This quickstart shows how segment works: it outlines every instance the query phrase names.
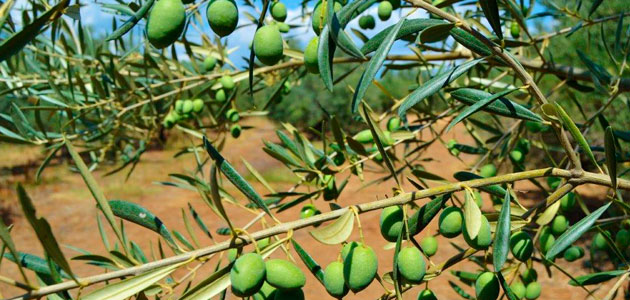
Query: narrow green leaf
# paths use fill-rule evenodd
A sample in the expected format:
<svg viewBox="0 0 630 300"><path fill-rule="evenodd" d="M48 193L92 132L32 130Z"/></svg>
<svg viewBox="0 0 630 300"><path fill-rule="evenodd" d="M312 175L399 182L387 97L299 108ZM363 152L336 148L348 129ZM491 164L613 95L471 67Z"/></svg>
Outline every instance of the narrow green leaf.
<svg viewBox="0 0 630 300"><path fill-rule="evenodd" d="M217 165L213 164L210 171L210 195L213 203L216 209L220 216L228 225L233 234L235 233L234 228L231 222L231 220L227 214L223 205L219 191L218 179L217 178L216 166Z"/></svg>
<svg viewBox="0 0 630 300"><path fill-rule="evenodd" d="M611 84L612 80L612 75L602 66L596 63L589 58L586 54L579 50L577 50L578 56L587 67L592 74L602 83L607 85Z"/></svg>
<svg viewBox="0 0 630 300"><path fill-rule="evenodd" d="M15 256L10 253L5 253L4 257L17 264L20 266L40 274L47 276L52 276L52 272L48 263L46 260L38 256L31 254L17 251ZM57 272L64 278L71 278L64 270L59 269L59 266L54 266L58 269L54 271Z"/></svg>
<svg viewBox="0 0 630 300"><path fill-rule="evenodd" d="M617 185L617 163L615 143L615 139L614 134L612 129L609 125L605 130L605 150L606 160L608 171L611 181L613 191L616 191Z"/></svg>
<svg viewBox="0 0 630 300"><path fill-rule="evenodd" d="M33 228L37 236L47 255L68 274L74 279L76 280L64 255L59 246L48 222L43 218L37 218L36 210L30 198L26 193L21 184L17 184L17 190L18 198L25 217Z"/></svg>
<svg viewBox="0 0 630 300"><path fill-rule="evenodd" d="M106 41L114 40L120 37L126 33L134 27L146 14L152 6L155 0L146 0L138 10L126 21L106 38Z"/></svg>
<svg viewBox="0 0 630 300"><path fill-rule="evenodd" d="M502 273L498 270L495 271L500 283L503 290L508 299L509 300L519 300L519 298L512 292L506 279L504 278Z"/></svg>
<svg viewBox="0 0 630 300"><path fill-rule="evenodd" d="M608 208L612 202L609 202L590 214L579 221L572 226L566 231L556 240L551 249L547 252L545 256L547 260L551 260L558 254L568 247L580 237L581 237L583 233L591 229L591 227L595 222Z"/></svg>
<svg viewBox="0 0 630 300"><path fill-rule="evenodd" d="M65 144L68 150L68 152L74 161L77 168L88 188L95 199L97 201L98 207L103 213L106 219L114 231L119 240L122 241L122 236L121 231L116 222L111 208L104 194L97 183L95 179L79 154L68 140L64 138Z"/></svg>
<svg viewBox="0 0 630 300"><path fill-rule="evenodd" d="M589 14L588 15L589 17L596 11L598 7L602 4L603 0L594 0L589 10Z"/></svg>
<svg viewBox="0 0 630 300"><path fill-rule="evenodd" d="M442 88L456 79L478 63L484 59L480 58L465 63L442 73L438 74L426 82L411 93L407 97L400 106L398 110L398 114L402 119L405 115L407 110L426 98L436 93Z"/></svg>
<svg viewBox="0 0 630 300"><path fill-rule="evenodd" d="M354 94L351 107L353 113L357 113L359 105L372 82L375 78L378 71L384 62L395 40L396 36L402 25L405 18L403 17L389 33L370 60L366 68L359 81Z"/></svg>
<svg viewBox="0 0 630 300"><path fill-rule="evenodd" d="M136 276L124 280L116 283L107 285L86 295L81 297L81 299L88 300L124 300L148 288L174 271L179 267L187 263L187 261L173 265L164 267Z"/></svg>
<svg viewBox="0 0 630 300"><path fill-rule="evenodd" d="M195 221L200 229L211 239L213 239L212 235L206 225L195 210L189 202L188 204L189 210Z"/></svg>
<svg viewBox="0 0 630 300"><path fill-rule="evenodd" d="M369 126L372 136L375 137L374 141L377 146L377 148L381 155L384 161L392 176L395 180L398 186L400 187L400 182L397 175L392 162L389 156L385 150L383 145L383 141L385 138L383 132L374 124L369 112L364 104L363 108L364 116Z"/></svg>
<svg viewBox="0 0 630 300"><path fill-rule="evenodd" d="M581 276L575 278L575 280L569 280L569 284L573 286L581 286L597 284L604 282L624 274L629 271L625 270L614 270L612 271L606 271L597 273L593 273Z"/></svg>
<svg viewBox="0 0 630 300"><path fill-rule="evenodd" d="M265 212L271 217L274 218L271 212L264 202L260 196L253 188L232 166L228 161L224 159L221 155L210 143L204 135L203 142L206 150L224 175L251 201Z"/></svg>
<svg viewBox="0 0 630 300"><path fill-rule="evenodd" d="M0 240L2 240L4 248L5 247L9 249L9 253L14 257L19 257L13 241L10 235L9 229L8 228L4 223L4 221L0 219ZM28 278L25 274L21 264L17 264L22 277L26 283L30 283Z"/></svg>
<svg viewBox="0 0 630 300"><path fill-rule="evenodd" d="M517 88L512 89L506 90L496 94L490 94L490 96L482 99L471 105L465 109L455 118L450 122L446 129L446 133L455 125L469 116L491 104L496 100L505 96L519 89Z"/></svg>
<svg viewBox="0 0 630 300"><path fill-rule="evenodd" d="M327 27L330 33L330 36L337 46L345 52L350 55L359 58L364 58L364 56L360 50L353 41L347 34L343 29L340 23L337 15L334 11L334 5L335 1L327 1L327 17L326 19L327 23ZM348 12L344 11L344 13L352 13ZM359 7L355 5L354 7Z"/></svg>
<svg viewBox="0 0 630 300"><path fill-rule="evenodd" d="M558 116L562 122L567 128L567 129L574 139L580 146L589 159L594 165L599 167L599 165L593 154L589 145L585 138L579 129L570 117L558 103L554 103L555 110Z"/></svg>
<svg viewBox="0 0 630 300"><path fill-rule="evenodd" d="M505 196L504 200L499 216L497 227L493 244L493 265L496 273L500 273L501 269L505 262L506 262L509 250L510 226L510 215L511 217L510 208L510 193L508 192Z"/></svg>
<svg viewBox="0 0 630 300"><path fill-rule="evenodd" d="M615 34L614 51L615 55L620 55L621 53L621 37L623 29L623 21L625 14L626 13L622 11L619 15Z"/></svg>
<svg viewBox="0 0 630 300"><path fill-rule="evenodd" d="M172 247L177 248L176 244L169 230L160 219L147 209L135 203L119 200L110 200L109 204L115 216L144 227L161 235Z"/></svg>
<svg viewBox="0 0 630 300"><path fill-rule="evenodd" d="M475 197L467 188L465 192L464 213L465 225L465 229L470 237L470 239L475 239L477 236L481 228L481 219L482 215L479 206L476 204Z"/></svg>
<svg viewBox="0 0 630 300"><path fill-rule="evenodd" d="M339 244L343 242L349 237L352 232L354 225L354 214L352 210L348 209L347 211L332 223L330 224L311 231L310 233L315 239L324 244L332 245Z"/></svg>
<svg viewBox="0 0 630 300"><path fill-rule="evenodd" d="M454 23L445 23L443 24L438 24L428 27L420 32L419 38L422 43L428 43L437 42L446 39L450 34L451 29L454 27Z"/></svg>
<svg viewBox="0 0 630 300"><path fill-rule="evenodd" d="M486 18L490 24L493 30L499 39L503 39L503 36L501 26L501 22L499 14L498 5L496 0L479 0L479 3Z"/></svg>
<svg viewBox="0 0 630 300"><path fill-rule="evenodd" d="M43 171L48 165L56 153L63 145L63 143L59 143L52 146L50 151L38 168L36 172L36 181L40 183L41 177L41 175Z"/></svg>
<svg viewBox="0 0 630 300"><path fill-rule="evenodd" d="M541 117L522 106L500 96L496 99L492 99L493 95L487 92L470 88L460 88L450 93L457 100L472 107L478 104L479 108L490 113L496 114L507 117L541 122L543 120ZM491 101L487 104L483 103L480 105L478 103L483 101ZM500 93L495 95L500 95Z"/></svg>
<svg viewBox="0 0 630 300"><path fill-rule="evenodd" d="M478 189L496 196L503 198L507 192L504 188L499 185L489 185L491 186L478 187ZM465 171L459 171L452 176L459 181L465 181L477 179L482 179L483 177L473 173Z"/></svg>
<svg viewBox="0 0 630 300"><path fill-rule="evenodd" d="M440 195L424 205L408 219L409 232L413 235L416 235L422 231L440 211L444 205L450 198L451 194Z"/></svg>
<svg viewBox="0 0 630 300"><path fill-rule="evenodd" d="M60 17L64 8L68 7L69 0L63 0L42 14L29 24L25 26L19 31L4 40L0 45L0 63L22 50L31 40L35 39L40 32L48 23L53 21Z"/></svg>
<svg viewBox="0 0 630 300"><path fill-rule="evenodd" d="M303 249L299 243L293 239L291 241L295 249L302 261L314 276L323 284L324 273L321 267L312 257L307 251Z"/></svg>

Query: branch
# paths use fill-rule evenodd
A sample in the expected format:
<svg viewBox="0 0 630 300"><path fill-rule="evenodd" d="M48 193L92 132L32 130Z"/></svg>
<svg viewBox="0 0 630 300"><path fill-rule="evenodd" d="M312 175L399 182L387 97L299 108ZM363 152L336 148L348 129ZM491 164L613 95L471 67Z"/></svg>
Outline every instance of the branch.
<svg viewBox="0 0 630 300"><path fill-rule="evenodd" d="M138 275L159 268L203 257L232 248L242 247L252 242L250 238L257 240L312 226L326 221L335 220L348 211L351 207L345 207L336 210L311 217L280 224L251 234L247 236L240 236L233 240L227 241L211 246L142 265L102 274L87 277L78 279L82 286L86 286L123 277ZM440 186L418 191L404 193L394 197L356 205L354 207L359 214L396 205L403 205L416 200L438 195L460 191L467 187L474 188L523 180L552 176L570 179L575 184L584 184L588 183L611 187L611 181L608 175L585 172L578 177L572 171L555 168L544 168L540 169L527 171L447 184ZM54 293L79 287L76 281L67 281L41 288L10 299L15 300L21 300L37 298ZM630 181L623 179L618 179L618 189L630 190Z"/></svg>

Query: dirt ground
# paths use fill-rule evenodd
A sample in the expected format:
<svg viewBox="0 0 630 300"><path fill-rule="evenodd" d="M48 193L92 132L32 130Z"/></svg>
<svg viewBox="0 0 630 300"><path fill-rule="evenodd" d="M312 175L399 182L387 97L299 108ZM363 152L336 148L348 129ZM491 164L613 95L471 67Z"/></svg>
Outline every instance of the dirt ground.
<svg viewBox="0 0 630 300"><path fill-rule="evenodd" d="M12 234L18 250L41 255L42 250L31 228L21 214L14 191L14 182L23 182L40 215L49 221L60 244L76 246L94 253L103 253L104 249L97 231L95 202L79 175L71 172L66 164L59 164L46 169L41 183L34 183L31 169L29 176L4 174L0 179L0 198L4 207L9 207L14 226ZM196 192L160 185L155 182L173 180L167 175L175 173L189 174L195 167L195 160L190 154L174 158L177 148L161 151L151 151L146 153L129 179L125 181L126 171L110 176L103 176L110 167L106 166L94 172L108 199L122 199L140 204L156 214L170 230L176 229L187 236L181 210L192 204L213 231L225 225L204 203ZM278 141L274 131L275 125L263 119L249 119L244 122L257 128L246 130L238 140L230 140L229 150L222 153L243 175L248 173L240 158L245 158L279 191L287 190L295 180L287 169L262 151L262 140ZM545 270L537 264L537 268L544 295L539 299L587 299L587 293L580 288L572 287L567 284L569 277L554 269L550 278ZM426 169L452 181L452 173L468 168L465 162L472 162L474 157L462 155L464 162L457 160L440 144L436 143L426 153L423 158L431 158L422 164ZM381 237L378 226L379 212L361 214L361 222L367 243L377 251L379 259L379 275L391 270L393 248L384 249L388 243ZM371 201L384 198L391 194L392 181L364 187L362 182L353 177L338 201L343 206ZM307 230L296 231L293 237L324 267L336 258L342 246L328 246L320 244L309 235ZM441 299L461 299L447 283L452 281L463 287L466 292L474 296L474 289L463 284L452 274L446 272L427 284ZM151 254L149 241L154 246L158 235L134 224L126 223L125 230L146 252ZM437 265L458 252L450 243L465 247L465 242L461 236L451 240L438 236L439 250L430 260ZM330 299L322 285L307 270L293 251L292 256L307 274L307 283L304 290L308 299ZM351 293L343 299L375 299L382 294L383 288L375 281L365 290L355 295ZM39 150L12 148L4 146L0 151L13 153L15 157L11 162L38 158ZM232 206L225 206L237 227L246 225L254 215ZM80 276L99 274L102 270L72 260L73 271ZM568 265L564 260L558 260L559 264L575 276L585 274L590 271L579 264ZM13 264L5 260L1 266L0 275L12 278L20 278ZM212 272L217 258L213 258L212 262L202 267L196 276L198 281ZM297 219L299 212L295 209L278 214L279 220L286 221ZM1 297L16 296L20 291L0 283ZM467 262L453 266L450 270L478 271L478 266ZM195 231L201 246L208 246L213 243L195 226ZM437 218L417 238L435 234L437 230ZM584 187L579 191L594 196L601 196L606 190ZM247 201L237 190L228 184L228 190L241 204ZM603 298L613 282L597 287L595 295ZM415 299L424 284L405 294L405 299ZM267 190L249 176L250 181L260 194L268 194ZM530 183L516 185L517 190L524 193L532 188ZM461 130L454 130L451 135L465 142L466 137ZM329 211L328 204L319 199L314 203L323 211ZM67 259L80 254L75 250L63 248ZM386 173L366 175L366 183ZM405 179L403 188L409 192L414 189ZM489 199L485 199L484 210L492 210ZM272 257L286 257L282 251L276 251ZM524 203L530 205L538 199L525 199ZM356 226L351 239L359 239ZM418 205L426 204L427 198L416 201ZM218 241L226 240L225 236L214 235ZM184 272L177 272L174 277L179 278ZM254 226L251 231L261 228ZM387 283L386 288L394 288Z"/></svg>

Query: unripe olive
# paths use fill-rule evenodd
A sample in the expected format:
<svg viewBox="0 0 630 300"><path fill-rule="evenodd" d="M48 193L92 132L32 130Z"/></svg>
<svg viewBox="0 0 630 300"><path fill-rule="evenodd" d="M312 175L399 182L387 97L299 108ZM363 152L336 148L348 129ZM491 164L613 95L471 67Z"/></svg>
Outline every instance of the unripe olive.
<svg viewBox="0 0 630 300"><path fill-rule="evenodd" d="M320 5L323 3L320 1L318 1L314 8L312 15L312 27L316 35L320 35L320 29L323 28L327 21L327 5ZM335 1L333 8L336 13L342 8L341 2Z"/></svg>
<svg viewBox="0 0 630 300"><path fill-rule="evenodd" d="M365 129L355 134L353 138L358 142L366 144L368 143L372 143L374 140L371 132L369 129Z"/></svg>
<svg viewBox="0 0 630 300"><path fill-rule="evenodd" d="M517 141L516 148L519 150L525 155L528 154L531 148L531 143L528 139L524 138L521 138Z"/></svg>
<svg viewBox="0 0 630 300"><path fill-rule="evenodd" d="M539 245L542 253L545 254L549 251L555 242L555 237L552 235L551 230L549 227L544 227L541 232L539 236Z"/></svg>
<svg viewBox="0 0 630 300"><path fill-rule="evenodd" d="M363 245L359 245L351 249L344 260L344 279L350 290L356 293L366 288L372 281L375 277L378 267L378 262L376 254L371 247Z"/></svg>
<svg viewBox="0 0 630 300"><path fill-rule="evenodd" d="M291 91L292 87L290 82L289 81L285 81L283 84L282 89L282 93L285 95L289 94Z"/></svg>
<svg viewBox="0 0 630 300"><path fill-rule="evenodd" d="M315 206L311 204L307 204L301 209L300 216L301 219L305 219L315 215L319 213L319 211Z"/></svg>
<svg viewBox="0 0 630 300"><path fill-rule="evenodd" d="M572 192L568 192L570 193L565 194L561 199L560 209L564 212L568 212L574 208L576 202L575 198L575 194Z"/></svg>
<svg viewBox="0 0 630 300"><path fill-rule="evenodd" d="M584 256L584 251L581 247L577 246L572 246L570 247L564 251L564 257L566 261L572 262L581 258Z"/></svg>
<svg viewBox="0 0 630 300"><path fill-rule="evenodd" d="M439 218L439 232L445 237L449 238L453 238L459 235L462 231L463 215L462 211L459 207L449 206L444 209Z"/></svg>
<svg viewBox="0 0 630 300"><path fill-rule="evenodd" d="M218 35L222 37L229 35L236 29L238 22L238 8L236 4L233 0L212 0L208 6L207 11L207 16L211 29Z"/></svg>
<svg viewBox="0 0 630 300"><path fill-rule="evenodd" d="M526 289L525 285L521 282L520 281L516 281L510 285L510 289L517 298L520 299L524 298L526 293Z"/></svg>
<svg viewBox="0 0 630 300"><path fill-rule="evenodd" d="M382 235L387 241L392 242L396 242L399 235L403 227L403 209L399 206L391 206L383 209L380 216L380 230Z"/></svg>
<svg viewBox="0 0 630 300"><path fill-rule="evenodd" d="M274 300L304 300L305 298L304 294L302 289L290 290L282 290L278 289L275 293Z"/></svg>
<svg viewBox="0 0 630 300"><path fill-rule="evenodd" d="M425 289L418 294L418 296L417 300L437 300L437 298L433 292L429 289Z"/></svg>
<svg viewBox="0 0 630 300"><path fill-rule="evenodd" d="M266 25L257 30L254 36L254 52L259 61L267 65L275 65L283 56L283 40L277 26L270 25Z"/></svg>
<svg viewBox="0 0 630 300"><path fill-rule="evenodd" d="M478 277L475 283L475 287L476 297L479 300L494 300L498 298L499 292L499 282L494 273L490 272L484 272Z"/></svg>
<svg viewBox="0 0 630 300"><path fill-rule="evenodd" d="M384 145L382 146L390 146L394 144L395 142L395 141L392 136L390 131L385 130L381 132L383 133L383 140L380 142Z"/></svg>
<svg viewBox="0 0 630 300"><path fill-rule="evenodd" d="M553 190L557 189L560 184L562 179L558 177L547 177L547 183L551 190Z"/></svg>
<svg viewBox="0 0 630 300"><path fill-rule="evenodd" d="M390 19L393 8L392 4L388 1L383 1L379 3L377 13L380 19L384 21Z"/></svg>
<svg viewBox="0 0 630 300"><path fill-rule="evenodd" d="M204 102L202 99L198 98L196 100L195 98L192 102L193 107L192 110L194 113L198 113L202 111L204 107Z"/></svg>
<svg viewBox="0 0 630 300"><path fill-rule="evenodd" d="M173 121L171 116L169 114L163 121L163 126L168 129L172 128L175 124L175 122ZM170 116L171 118L169 118Z"/></svg>
<svg viewBox="0 0 630 300"><path fill-rule="evenodd" d="M317 51L318 47L318 40L320 39L316 36L309 42L305 49L304 54L304 60L307 71L314 74L319 74L318 59L318 55Z"/></svg>
<svg viewBox="0 0 630 300"><path fill-rule="evenodd" d="M234 138L238 138L240 136L241 132L241 126L237 125L239 124L235 124L231 126L230 131L232 137Z"/></svg>
<svg viewBox="0 0 630 300"><path fill-rule="evenodd" d="M181 0L159 0L154 5L149 15L146 27L147 37L150 43L155 47L161 49L173 44L183 32L186 20L185 8Z"/></svg>
<svg viewBox="0 0 630 300"><path fill-rule="evenodd" d="M431 236L426 236L428 237L424 237L420 242L420 245L424 253L428 256L432 256L437 252L438 246L437 240L435 237Z"/></svg>
<svg viewBox="0 0 630 300"><path fill-rule="evenodd" d="M537 273L535 269L531 268L530 269L526 269L521 275L523 282L527 284L528 283L533 282L537 280Z"/></svg>
<svg viewBox="0 0 630 300"><path fill-rule="evenodd" d="M344 244L344 245L342 248L341 254L342 260L346 261L345 260L351 249L352 250L362 244L353 240L352 242Z"/></svg>
<svg viewBox="0 0 630 300"><path fill-rule="evenodd" d="M217 61L215 57L211 56L208 56L204 59L203 64L205 71L210 71L214 69L216 65Z"/></svg>
<svg viewBox="0 0 630 300"><path fill-rule="evenodd" d="M558 236L565 232L569 226L569 221L562 215L557 215L553 220L551 226L551 231L554 236Z"/></svg>
<svg viewBox="0 0 630 300"><path fill-rule="evenodd" d="M522 163L524 160L524 154L519 150L514 150L510 152L509 155L513 162L518 163Z"/></svg>
<svg viewBox="0 0 630 300"><path fill-rule="evenodd" d="M527 233L523 231L519 231L511 235L509 245L510 243L510 249L514 257L520 261L524 261L528 260L531 256L534 249L533 242L530 237Z"/></svg>
<svg viewBox="0 0 630 300"><path fill-rule="evenodd" d="M192 112L194 107L193 102L190 100L184 100L182 107L182 112L183 114L187 114Z"/></svg>
<svg viewBox="0 0 630 300"><path fill-rule="evenodd" d="M490 225L486 217L482 215L481 218L481 227L477 236L473 239L470 238L466 229L466 220L464 217L463 228L462 230L464 238L468 245L475 249L479 250L483 250L488 248L492 242L491 231Z"/></svg>
<svg viewBox="0 0 630 300"><path fill-rule="evenodd" d="M290 31L290 27L287 23L281 22L280 22L275 25L278 27L279 32L284 33L286 33Z"/></svg>
<svg viewBox="0 0 630 300"><path fill-rule="evenodd" d="M226 118L231 122L237 122L240 118L239 114L237 110L233 108L231 108L227 110L225 114Z"/></svg>
<svg viewBox="0 0 630 300"><path fill-rule="evenodd" d="M617 245L621 250L625 250L630 244L630 231L629 231L625 229L622 229L617 232L615 237L615 241Z"/></svg>
<svg viewBox="0 0 630 300"><path fill-rule="evenodd" d="M224 75L219 79L219 83L222 85L223 89L231 90L232 89L236 86L235 85L233 78L229 75Z"/></svg>
<svg viewBox="0 0 630 300"><path fill-rule="evenodd" d="M537 282L532 282L527 285L526 289L525 298L529 300L533 300L538 298L540 296L541 292L541 285Z"/></svg>
<svg viewBox="0 0 630 300"><path fill-rule="evenodd" d="M343 263L336 261L328 265L324 270L323 283L325 287L327 292L333 297L340 299L344 297L348 293L349 289L346 285L344 281L343 268L344 268Z"/></svg>
<svg viewBox="0 0 630 300"><path fill-rule="evenodd" d="M400 273L404 279L411 283L420 283L424 277L426 270L426 266L425 261L420 251L415 247L406 247L401 249L397 257L398 265L398 269Z"/></svg>
<svg viewBox="0 0 630 300"><path fill-rule="evenodd" d="M388 120L387 125L387 127L388 131L393 132L394 132L400 129L401 125L401 119L398 117L392 117Z"/></svg>
<svg viewBox="0 0 630 300"><path fill-rule="evenodd" d="M274 2L271 6L271 14L274 20L281 22L285 21L287 17L287 9L285 5L281 2L277 1L279 2Z"/></svg>
<svg viewBox="0 0 630 300"><path fill-rule="evenodd" d="M171 111L170 114L171 114L173 119L175 123L179 122L182 118L182 114L181 116L177 111Z"/></svg>
<svg viewBox="0 0 630 300"><path fill-rule="evenodd" d="M452 155L457 156L458 156L460 152L455 146L457 143L457 141L453 139L450 139L447 143L446 145Z"/></svg>
<svg viewBox="0 0 630 300"><path fill-rule="evenodd" d="M267 247L270 243L270 237L267 237L263 239L257 241L257 245L259 249L263 249Z"/></svg>
<svg viewBox="0 0 630 300"><path fill-rule="evenodd" d="M520 27L518 23L516 22L512 22L510 28L510 32L512 37L516 39L520 37Z"/></svg>
<svg viewBox="0 0 630 300"><path fill-rule="evenodd" d="M369 15L364 15L359 18L359 24L360 28L366 30L375 28L375 20L373 16Z"/></svg>
<svg viewBox="0 0 630 300"><path fill-rule="evenodd" d="M176 103L175 104L174 107L176 112L179 113L184 113L182 112L184 101L185 100L178 100L174 102Z"/></svg>
<svg viewBox="0 0 630 300"><path fill-rule="evenodd" d="M601 232L598 232L594 237L592 243L593 248L596 250L605 250L608 248L608 244L605 237L604 236Z"/></svg>
<svg viewBox="0 0 630 300"><path fill-rule="evenodd" d="M278 259L272 259L265 262L266 274L266 281L273 287L283 290L294 290L303 287L306 281L305 275L303 273L295 264L286 260Z"/></svg>
<svg viewBox="0 0 630 300"><path fill-rule="evenodd" d="M492 177L496 176L497 172L496 166L493 164L486 164L480 168L480 175L483 177Z"/></svg>
<svg viewBox="0 0 630 300"><path fill-rule="evenodd" d="M232 287L232 291L236 296L243 297L251 296L259 291L263 284L265 279L266 270L265 269L265 264L261 256L255 253L248 253L239 257L234 263L230 272L230 278Z"/></svg>
<svg viewBox="0 0 630 300"><path fill-rule="evenodd" d="M224 89L220 89L216 92L215 97L215 99L218 101L222 102L226 101L227 97L227 96Z"/></svg>
<svg viewBox="0 0 630 300"><path fill-rule="evenodd" d="M232 248L227 251L227 258L230 263L236 260L238 253L238 249L234 248Z"/></svg>

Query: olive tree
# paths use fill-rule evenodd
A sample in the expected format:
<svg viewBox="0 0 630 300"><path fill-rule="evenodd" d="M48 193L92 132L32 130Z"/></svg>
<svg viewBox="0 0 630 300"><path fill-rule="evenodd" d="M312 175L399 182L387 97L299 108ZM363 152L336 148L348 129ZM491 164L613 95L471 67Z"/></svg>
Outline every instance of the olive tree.
<svg viewBox="0 0 630 300"><path fill-rule="evenodd" d="M205 299L230 295L252 299L304 299L302 288L308 279L319 282L334 299L361 292L371 284L382 284L382 294L360 296L383 299L437 299L430 282L468 259L477 268L451 272L459 279L450 286L465 299L535 299L544 295L532 265L543 265L551 274L562 273L571 278L569 285L602 299L613 299L620 290L628 296L630 264L627 192L630 188L627 147L630 134L615 108L627 109L629 36L622 12L603 16L597 12L603 1L584 1L450 0L393 0L303 1L298 5L289 1L215 0L151 0L100 4L109 14L99 14L99 24L113 24L105 39L81 24L81 4L66 0L19 3L9 0L0 5L0 62L2 97L0 137L3 143L41 145L48 153L37 172L38 178L53 158L68 157L87 185L99 210L97 229L108 252L88 253L74 258L104 269L100 274L74 274L45 217L39 216L26 190L19 184L16 191L24 214L45 251L44 258L17 249L11 235L12 225L0 222L3 258L15 263L21 272L14 278L0 276L2 283L25 290L14 299L107 299L150 298ZM174 132L189 136L195 143L179 151L198 166L188 174L176 174L168 185L199 192L199 205L208 205L215 216L199 215L191 204L183 215L189 237L169 229L151 211L130 201L108 199L93 176L93 169L131 173L149 147L161 143ZM321 104L334 87L350 90L353 96L344 105L354 120L340 120L336 111L324 111L319 127L306 129L286 124L277 131L278 142L265 142L264 152L288 168L299 181L288 190L277 190L246 161L247 170L267 191L256 190L223 155L246 128L239 120L264 116L307 77L320 79L324 90L312 91L313 99L294 99ZM428 147L445 146L453 157L469 154L475 158L450 181L423 167ZM380 211L380 233L391 249L377 252L392 259L392 269L379 268L376 250L365 242L361 226L361 214ZM588 49L576 49L579 66L554 63L554 42L568 35L579 35L606 56L589 57ZM353 196L345 187L350 180L360 181L376 168L387 175L366 184L381 184L384 198L348 205L338 200ZM447 239L463 239L467 247L441 263L428 260L441 247L431 232L418 236L432 222L438 222L438 234ZM603 252L611 263L577 274L564 270L556 261L579 262L586 259L583 245L592 237L591 253ZM303 229L319 243L339 246L339 258L331 263L305 250L293 235ZM403 70L415 74L415 84L396 99L381 80ZM230 46L236 29L255 32L252 41L236 41L250 46L245 66L237 67ZM150 249L141 249L121 227L129 222L155 232L158 242ZM575 189L585 184L606 187L601 203L587 205ZM530 181L540 196L525 207L513 187L514 182ZM369 90L392 96L385 110L376 110L365 100ZM229 263L215 262L213 275L196 280L194 274L214 256L227 256ZM252 221L241 228L229 218L232 209L253 212ZM468 134L473 145L444 138L455 127ZM285 39L311 32L316 36L299 49ZM289 209L301 210L299 219L282 223L275 215ZM192 226L197 226L213 243L200 246ZM279 248L297 259L268 259ZM301 15L289 19L287 5L301 7ZM613 281L609 290L595 292L593 285ZM556 19L572 26L548 32ZM481 209L482 194L492 199L493 207ZM228 181L241 193L232 195L223 187ZM325 201L330 209L321 211L312 203ZM393 16L398 20L391 26L379 26ZM344 80L353 73L362 74L352 83ZM468 294L461 285L474 286L475 295ZM237 99L250 105L246 111L235 104ZM407 54L391 54L395 44ZM349 240L353 231L359 231L360 240ZM174 278L175 270L186 270L185 276ZM259 222L263 229L256 232L248 229ZM208 223L209 218L221 218L222 223ZM302 263L312 274L301 272ZM405 180L413 189L403 190ZM148 258L148 252L161 254Z"/></svg>

